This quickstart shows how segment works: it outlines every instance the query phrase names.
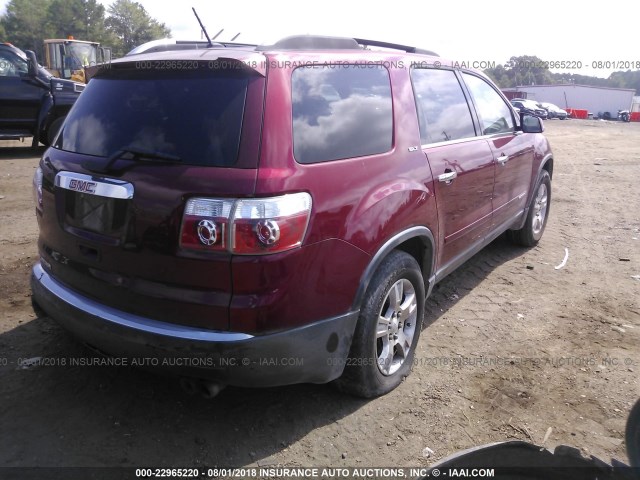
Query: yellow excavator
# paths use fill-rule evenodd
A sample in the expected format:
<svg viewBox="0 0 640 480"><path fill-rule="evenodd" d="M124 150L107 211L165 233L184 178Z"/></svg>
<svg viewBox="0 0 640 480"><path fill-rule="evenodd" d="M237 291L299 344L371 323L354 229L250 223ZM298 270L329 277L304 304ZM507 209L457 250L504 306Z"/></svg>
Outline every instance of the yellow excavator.
<svg viewBox="0 0 640 480"><path fill-rule="evenodd" d="M97 42L77 40L70 36L66 39L44 39L44 66L53 76L78 82L86 83L87 79L85 73L85 68L107 63L111 61L111 48L107 47L103 47Z"/></svg>

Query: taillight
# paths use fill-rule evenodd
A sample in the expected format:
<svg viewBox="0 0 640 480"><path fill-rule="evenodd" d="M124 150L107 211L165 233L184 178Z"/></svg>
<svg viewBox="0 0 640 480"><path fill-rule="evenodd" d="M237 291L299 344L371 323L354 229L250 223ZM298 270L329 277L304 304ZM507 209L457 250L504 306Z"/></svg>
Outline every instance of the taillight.
<svg viewBox="0 0 640 480"><path fill-rule="evenodd" d="M193 198L187 202L182 224L180 247L186 249L193 249L203 251L228 251L232 253L245 255L279 253L301 245L309 222L312 200L309 194L302 192L272 198L231 200L227 199Z"/></svg>
<svg viewBox="0 0 640 480"><path fill-rule="evenodd" d="M287 250L301 245L307 227L311 209L311 196L306 193L298 193L274 198L238 200L235 207L232 237L233 253L244 254L275 253Z"/></svg>
<svg viewBox="0 0 640 480"><path fill-rule="evenodd" d="M38 166L34 174L33 181L33 196L37 211L42 211L43 204L42 195L43 173L42 169Z"/></svg>
<svg viewBox="0 0 640 480"><path fill-rule="evenodd" d="M223 251L227 249L228 241L229 219L234 202L229 200L202 198L189 199L186 205L182 223L180 244L184 248L211 251Z"/></svg>

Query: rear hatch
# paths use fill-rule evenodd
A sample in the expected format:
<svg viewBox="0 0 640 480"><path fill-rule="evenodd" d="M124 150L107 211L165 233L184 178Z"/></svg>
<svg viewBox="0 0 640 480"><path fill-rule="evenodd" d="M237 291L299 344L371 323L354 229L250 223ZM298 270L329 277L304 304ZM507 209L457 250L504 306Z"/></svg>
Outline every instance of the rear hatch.
<svg viewBox="0 0 640 480"><path fill-rule="evenodd" d="M186 202L191 197L245 197L254 194L257 170L264 87L264 74L249 65L258 61L254 52L232 52L221 59L221 51L200 51L197 59L138 57L133 61L122 61L100 71L89 83L70 113L54 145L46 151L42 161L43 179L39 246L44 265L55 278L87 296L113 308L164 321L218 330L229 329L229 305L231 297L231 254L223 250L214 252L180 249L181 228Z"/></svg>

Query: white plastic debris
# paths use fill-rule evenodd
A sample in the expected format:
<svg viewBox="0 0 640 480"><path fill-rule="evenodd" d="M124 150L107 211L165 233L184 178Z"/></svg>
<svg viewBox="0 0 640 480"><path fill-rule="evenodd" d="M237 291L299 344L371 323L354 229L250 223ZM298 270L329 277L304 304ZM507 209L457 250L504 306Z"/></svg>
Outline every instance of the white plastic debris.
<svg viewBox="0 0 640 480"><path fill-rule="evenodd" d="M422 452L424 458L428 458L435 453L433 450L428 447L425 447Z"/></svg>
<svg viewBox="0 0 640 480"><path fill-rule="evenodd" d="M569 255L569 250L566 246L565 248L565 255L563 260L559 265L555 266L555 269L558 270L562 268L566 265Z"/></svg>

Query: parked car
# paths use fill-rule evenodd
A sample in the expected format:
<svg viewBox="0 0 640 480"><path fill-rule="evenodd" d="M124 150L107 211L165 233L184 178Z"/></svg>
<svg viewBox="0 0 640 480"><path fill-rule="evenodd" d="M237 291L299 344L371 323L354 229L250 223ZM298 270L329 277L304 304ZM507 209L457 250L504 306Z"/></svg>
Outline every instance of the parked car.
<svg viewBox="0 0 640 480"><path fill-rule="evenodd" d="M547 119L548 113L544 108L540 107L534 102L532 100L520 99L512 99L511 104L515 107L517 107L520 111L543 119Z"/></svg>
<svg viewBox="0 0 640 480"><path fill-rule="evenodd" d="M553 157L538 117L516 114L498 88L479 71L447 68L439 58L412 47L350 38L292 36L269 46L152 52L119 59L97 73L69 114L56 142L45 153L34 178L40 257L32 273L33 299L52 317L93 349L182 375L184 386L214 395L226 384L261 387L306 382L331 383L357 396L372 397L390 392L409 374L423 322L425 300L435 285L504 231L516 244L531 247L541 239L549 214Z"/></svg>
<svg viewBox="0 0 640 480"><path fill-rule="evenodd" d="M39 141L47 145L51 143L70 108L84 89L84 85L72 81L54 78L38 63L34 52L30 51L25 52L8 43L0 43L0 139L17 139L29 136L34 136L33 146L37 146Z"/></svg>
<svg viewBox="0 0 640 480"><path fill-rule="evenodd" d="M557 118L561 120L564 120L568 118L568 113L564 110L551 103L546 102L538 103L538 106L546 110L548 115L549 119L553 118Z"/></svg>

